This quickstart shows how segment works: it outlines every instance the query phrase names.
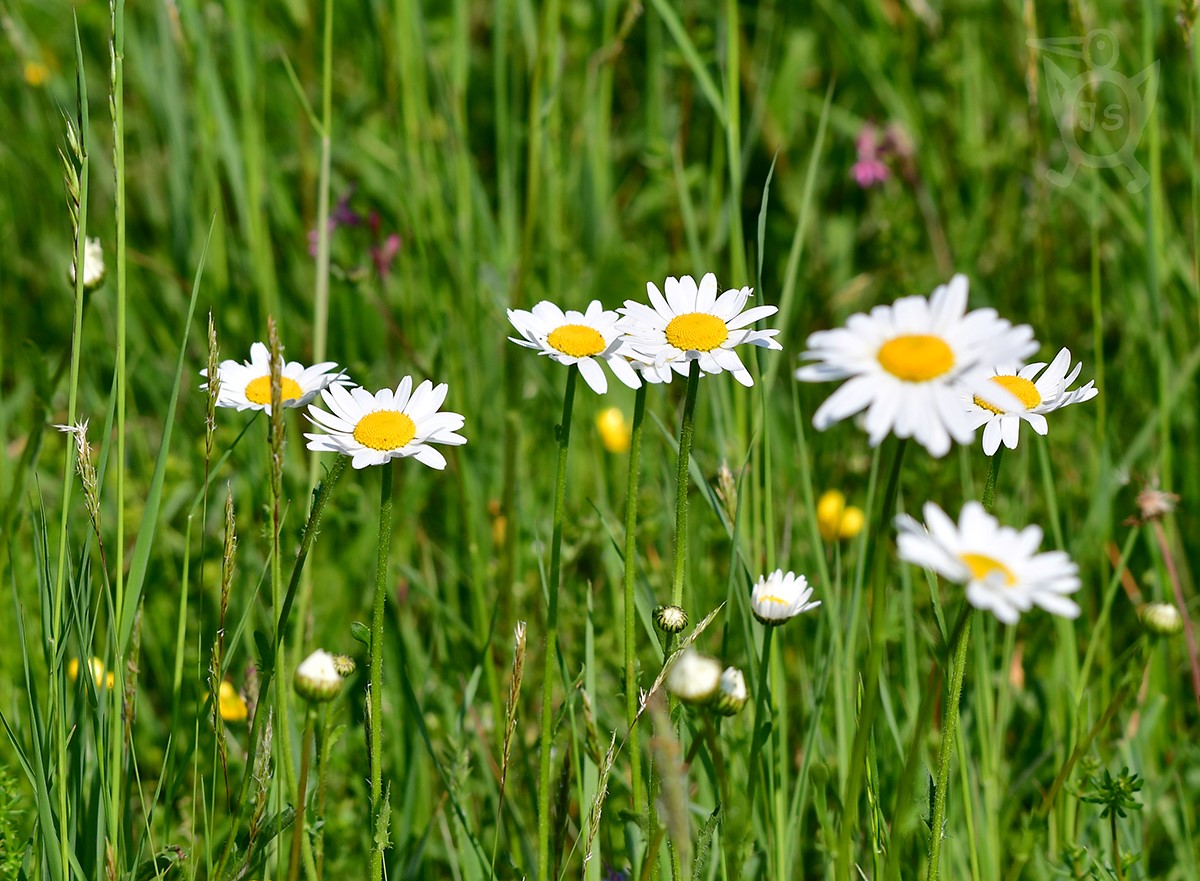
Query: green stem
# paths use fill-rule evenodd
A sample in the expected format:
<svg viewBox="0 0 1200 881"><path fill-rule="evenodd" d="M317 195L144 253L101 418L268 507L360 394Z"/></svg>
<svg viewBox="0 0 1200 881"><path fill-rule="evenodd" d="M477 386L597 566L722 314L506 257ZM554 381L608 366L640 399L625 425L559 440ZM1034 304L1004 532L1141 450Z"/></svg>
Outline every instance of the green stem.
<svg viewBox="0 0 1200 881"><path fill-rule="evenodd" d="M635 723L639 706L639 695L635 666L636 655L635 628L636 609L635 588L637 541L636 532L640 463L640 451L644 419L647 385L644 381L636 391L629 457L626 502L624 560L624 624L626 709L631 765L631 787L634 813L640 818L644 801L644 787L641 778L640 735Z"/></svg>
<svg viewBox="0 0 1200 881"><path fill-rule="evenodd" d="M313 736L314 716L312 705L310 701L306 706L302 746L301 769L297 792L297 796L293 826L293 837L291 855L289 865L289 881L298 881L301 858L301 845L305 822L306 795Z"/></svg>
<svg viewBox="0 0 1200 881"><path fill-rule="evenodd" d="M954 745L958 734L959 708L973 614L968 613L963 620L963 625L955 636L949 698L941 739L931 830L930 858L927 881L935 881L939 877L942 835L945 818L948 781Z"/></svg>
<svg viewBox="0 0 1200 881"><path fill-rule="evenodd" d="M862 571L872 578L870 644L864 678L864 697L853 743L848 775L843 800L843 815L839 841L838 877L847 880L854 876L850 841L857 822L858 804L866 765L867 749L878 703L878 681L883 658L886 615L887 580L874 573L874 563L881 536L890 533L892 516L899 487L899 478L908 440L902 438L897 445L883 503L879 510L875 525L869 535Z"/></svg>
<svg viewBox="0 0 1200 881"><path fill-rule="evenodd" d="M369 732L371 812L371 828L372 850L370 860L370 881L383 881L383 836L378 826L383 810L382 771L382 677L384 621L388 579L387 574L392 528L392 498L393 464L390 460L383 465L382 475L377 565L369 660Z"/></svg>
<svg viewBox="0 0 1200 881"><path fill-rule="evenodd" d="M323 861L324 849L323 842L324 824L320 822L324 816L327 784L327 767L329 750L330 732L327 726L327 706L322 704L319 711L318 726L320 733L318 745L318 776L316 801L317 823L314 846L316 870L315 875L316 881L320 881L323 875Z"/></svg>
<svg viewBox="0 0 1200 881"><path fill-rule="evenodd" d="M1124 872L1120 855L1116 811L1110 813L1110 830L1111 836L1114 868L1117 876L1117 881L1124 881Z"/></svg>
<svg viewBox="0 0 1200 881"><path fill-rule="evenodd" d="M672 604L683 608L683 591L686 556L689 470L689 460L694 428L694 415L700 371L699 360L692 360L687 382L684 409L681 426L678 454L676 510L676 536L672 588Z"/></svg>
<svg viewBox="0 0 1200 881"><path fill-rule="evenodd" d="M550 580L547 618L546 645L544 655L538 802L538 881L548 881L550 867L549 843L550 829L549 805L551 780L553 669L557 651L558 597L561 580L561 551L571 419L578 369L574 364L569 367L564 397L562 421L558 428L558 451L549 576Z"/></svg>
<svg viewBox="0 0 1200 881"><path fill-rule="evenodd" d="M755 721L748 761L748 797L747 802L750 819L747 823L747 834L753 830L752 820L757 787L762 763L760 753L764 745L767 728L766 723L773 712L768 699L769 667L774 626L764 626L762 649L759 665L759 679L755 699ZM775 871L780 871L778 866Z"/></svg>
<svg viewBox="0 0 1200 881"><path fill-rule="evenodd" d="M1002 444L991 458L988 472L982 496L982 503L986 511L993 512L996 486L1001 462L1005 448Z"/></svg>

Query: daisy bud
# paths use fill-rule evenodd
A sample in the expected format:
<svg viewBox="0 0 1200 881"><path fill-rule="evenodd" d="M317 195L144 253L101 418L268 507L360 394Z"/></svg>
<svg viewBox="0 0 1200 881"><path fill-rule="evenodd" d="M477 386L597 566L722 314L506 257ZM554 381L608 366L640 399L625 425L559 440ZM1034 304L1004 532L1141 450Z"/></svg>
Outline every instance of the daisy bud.
<svg viewBox="0 0 1200 881"><path fill-rule="evenodd" d="M658 605L654 611L654 619L657 627L665 633L676 634L684 630L688 623L688 615L684 609L675 605Z"/></svg>
<svg viewBox="0 0 1200 881"><path fill-rule="evenodd" d="M105 278L106 271L102 246L98 238L90 238L85 241L84 256L83 287L85 293L93 291L101 286ZM68 280L73 288L76 282L76 269L74 256L68 268Z"/></svg>
<svg viewBox="0 0 1200 881"><path fill-rule="evenodd" d="M356 662L349 656L338 654L333 654L332 659L334 667L338 674L344 678L348 677L354 673L356 669Z"/></svg>
<svg viewBox="0 0 1200 881"><path fill-rule="evenodd" d="M1182 616L1178 609L1173 603L1157 602L1142 604L1138 611L1138 616L1147 632L1156 636L1173 636L1179 634L1183 629L1184 624Z"/></svg>
<svg viewBox="0 0 1200 881"><path fill-rule="evenodd" d="M714 709L723 716L732 716L738 714L743 708L748 699L748 691L743 673L740 669L733 667L727 667L721 676L718 691L714 699Z"/></svg>
<svg viewBox="0 0 1200 881"><path fill-rule="evenodd" d="M690 647L685 649L672 666L666 678L666 686L675 696L685 703L702 704L707 702L717 693L722 677L722 669L719 662L712 658L702 655Z"/></svg>
<svg viewBox="0 0 1200 881"><path fill-rule="evenodd" d="M308 656L295 670L294 685L298 695L311 702L320 703L332 700L342 689L342 675L332 654L319 649Z"/></svg>

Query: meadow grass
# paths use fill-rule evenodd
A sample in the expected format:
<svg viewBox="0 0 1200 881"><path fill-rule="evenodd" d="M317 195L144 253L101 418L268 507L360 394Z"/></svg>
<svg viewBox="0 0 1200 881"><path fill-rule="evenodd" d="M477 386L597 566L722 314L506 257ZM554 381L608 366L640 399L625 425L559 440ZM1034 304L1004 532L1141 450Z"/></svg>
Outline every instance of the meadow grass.
<svg viewBox="0 0 1200 881"><path fill-rule="evenodd" d="M375 851L387 878L610 877L620 878L1200 879L1200 688L1191 633L1155 639L1136 614L1149 601L1195 607L1197 373L1200 355L1195 9L1189 2L1035 4L555 0L113 4L0 0L0 539L0 631L0 878L363 878ZM889 438L876 450L850 421L816 432L812 414L832 389L792 379L808 334L949 279L967 273L972 303L1034 327L1043 361L1067 345L1101 395L1054 415L1045 439L1025 428L1018 448L990 461L976 441L940 459ZM644 300L646 282L709 272L775 306L783 351L749 350L752 389L721 375L634 392L613 381L601 398L561 368L510 343L505 308ZM267 339L272 326L288 360L334 360L370 390L409 376L447 382L467 440L440 474L408 460L362 471L304 448L302 413L212 410L199 371ZM891 515L935 500L951 514L985 496L1003 524L1036 524L1080 565L1079 619L1033 610L1011 627L968 607L960 587L898 560ZM665 699L662 664L686 644L743 670L751 693L742 713L725 718ZM751 584L776 567L806 574L822 606L770 631L750 614ZM1154 95L1130 100L1115 81L1029 41L1094 35L1111 30L1120 78L1154 68ZM1139 189L1129 163L1054 178L1070 159L1059 122L1116 106L1117 124L1088 132L1083 146L1110 157L1126 144L1147 177ZM357 661L338 698L317 710L291 690L295 666L318 646ZM858 186L855 142L867 124L905 134L880 185ZM865 529L842 541L823 538L815 509L830 487L863 510ZM604 444L594 418L613 405L635 426L637 471ZM103 242L108 278L92 292L67 276L91 236ZM1147 484L1181 497L1162 520L1132 522ZM683 603L692 623L673 641L654 627L656 605ZM219 712L223 679L250 702L249 718ZM1051 60L1078 91L1062 109ZM88 421L87 445L53 427ZM113 679L80 673L95 656Z"/></svg>

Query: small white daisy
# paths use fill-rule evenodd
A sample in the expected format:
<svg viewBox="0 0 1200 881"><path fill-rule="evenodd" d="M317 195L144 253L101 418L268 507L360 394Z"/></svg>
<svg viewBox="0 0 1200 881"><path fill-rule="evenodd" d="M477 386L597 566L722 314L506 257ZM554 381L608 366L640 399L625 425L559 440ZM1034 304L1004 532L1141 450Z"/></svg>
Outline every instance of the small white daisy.
<svg viewBox="0 0 1200 881"><path fill-rule="evenodd" d="M650 362L660 379L669 380L668 368L684 376L688 375L692 361L698 361L703 375L729 371L743 386L752 386L753 380L734 348L745 343L776 350L783 347L773 338L780 332L776 329L760 330L747 329L754 323L778 312L775 306L758 306L743 310L753 291L748 287L728 290L719 295L716 275L708 272L698 284L692 276L666 278L665 297L653 283L646 283L651 306L629 300L618 311L624 316L621 326L630 347Z"/></svg>
<svg viewBox="0 0 1200 881"><path fill-rule="evenodd" d="M1021 614L1036 605L1053 614L1069 618L1077 617L1081 609L1067 596L1080 588L1077 565L1063 551L1037 552L1043 536L1042 530L1033 524L1020 531L1001 525L977 502L971 501L964 506L957 525L934 503L928 502L923 506L924 526L904 513L896 517L900 559L931 569L951 581L966 585L966 598L974 607L990 611L1004 624L1015 624Z"/></svg>
<svg viewBox="0 0 1200 881"><path fill-rule="evenodd" d="M269 415L271 402L270 355L267 346L261 342L252 344L250 360L243 363L232 360L222 361L218 366L219 391L217 405L242 410L250 409L265 410ZM323 362L306 367L298 361L283 363L281 371L281 402L284 407L293 408L304 406L332 384L339 385L348 382L347 374L336 370L336 362ZM200 371L201 376L208 377L206 369ZM206 382L200 386L201 390L208 390Z"/></svg>
<svg viewBox="0 0 1200 881"><path fill-rule="evenodd" d="M688 647L673 663L666 679L666 686L676 697L687 703L700 704L705 703L716 694L721 682L723 671L719 662Z"/></svg>
<svg viewBox="0 0 1200 881"><path fill-rule="evenodd" d="M997 368L989 380L1017 397L1026 410L1013 412L990 402L984 393L975 393L968 398L968 409L973 430L984 425L983 450L988 456L994 455L1002 440L1007 449L1017 448L1021 420L1027 421L1040 436L1049 432L1045 414L1069 405L1089 400L1099 394L1092 380L1074 391L1068 388L1078 377L1083 365L1078 362L1071 371L1071 352L1063 347L1049 366L1044 362L1032 363L1018 370L1014 367Z"/></svg>
<svg viewBox="0 0 1200 881"><path fill-rule="evenodd" d="M617 326L619 319L617 312L604 310L599 300L593 300L583 313L573 310L564 311L554 303L542 300L530 310L507 309L508 319L522 336L508 338L519 345L536 350L563 365L576 365L587 384L599 395L607 392L607 377L596 360L605 361L619 380L631 388L638 388L642 382L627 356L625 343Z"/></svg>
<svg viewBox="0 0 1200 881"><path fill-rule="evenodd" d="M805 576L777 569L772 574L761 576L753 589L751 599L751 610L757 620L768 626L777 626L800 614L820 606L820 601L808 602L814 590L807 584Z"/></svg>
<svg viewBox="0 0 1200 881"><path fill-rule="evenodd" d="M961 274L934 290L930 298L910 296L850 317L845 327L811 334L802 357L817 362L800 367L795 376L804 382L849 379L818 408L813 423L820 430L866 409L865 428L874 447L890 432L901 438L913 437L937 458L949 451L951 438L963 444L974 436L970 421L961 404L959 386L975 391L985 374L981 365L1021 360L1037 349L1029 325L1013 326L988 307L966 313L968 282ZM1005 391L991 393L1009 409L1020 410L1020 402Z"/></svg>
<svg viewBox="0 0 1200 881"><path fill-rule="evenodd" d="M435 386L426 379L414 391L412 377L404 377L394 391L386 388L373 394L360 387L347 389L334 385L322 392L322 399L330 413L314 405L309 407L307 418L326 433L308 433L309 450L337 452L352 457L352 466L357 469L385 463L392 458L412 457L432 468L440 470L446 466L446 458L430 444L459 445L466 443L466 439L455 432L464 426L464 416L453 412L438 412L449 389L445 383Z"/></svg>

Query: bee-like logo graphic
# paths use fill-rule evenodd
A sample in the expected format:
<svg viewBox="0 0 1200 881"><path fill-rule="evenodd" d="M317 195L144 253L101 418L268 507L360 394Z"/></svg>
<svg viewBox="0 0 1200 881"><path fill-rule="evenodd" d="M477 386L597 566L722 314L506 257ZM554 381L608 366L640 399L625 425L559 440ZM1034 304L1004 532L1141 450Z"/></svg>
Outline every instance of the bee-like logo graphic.
<svg viewBox="0 0 1200 881"><path fill-rule="evenodd" d="M1094 168L1125 168L1131 176L1125 187L1131 193L1138 193L1149 183L1149 174L1134 155L1157 95L1159 62L1155 62L1132 78L1114 69L1120 50L1114 33L1107 29L1096 29L1085 37L1055 38L1028 41L1028 45L1044 51L1043 62L1050 102L1068 158L1063 170L1048 169L1046 178L1056 186L1067 187L1081 165ZM1085 69L1073 77L1064 71L1054 59L1054 55L1084 60Z"/></svg>

